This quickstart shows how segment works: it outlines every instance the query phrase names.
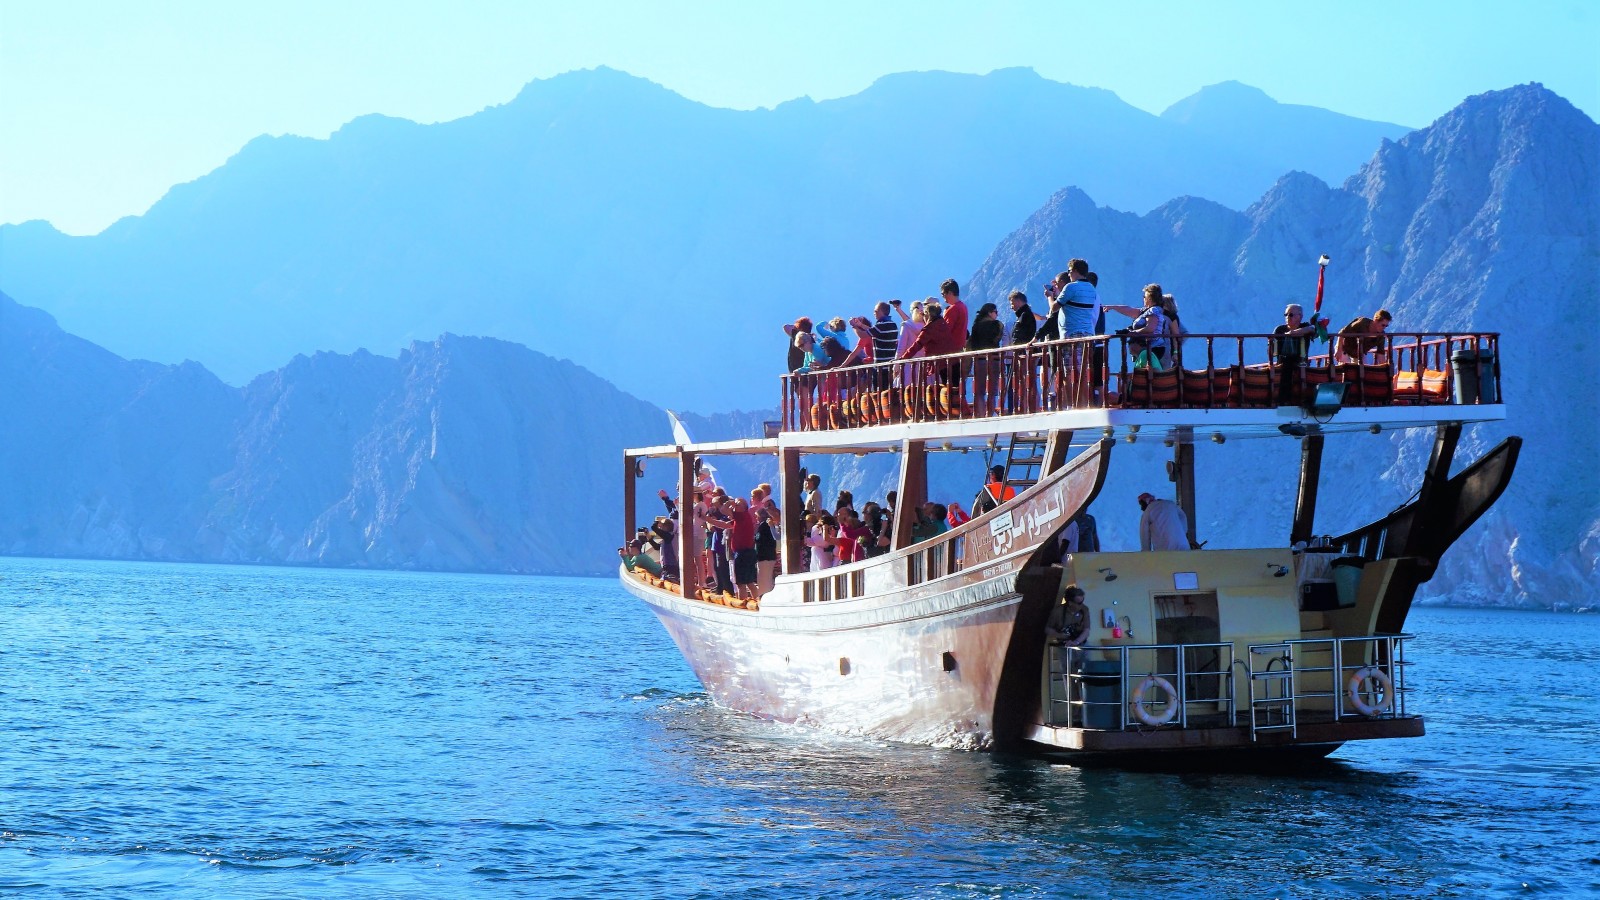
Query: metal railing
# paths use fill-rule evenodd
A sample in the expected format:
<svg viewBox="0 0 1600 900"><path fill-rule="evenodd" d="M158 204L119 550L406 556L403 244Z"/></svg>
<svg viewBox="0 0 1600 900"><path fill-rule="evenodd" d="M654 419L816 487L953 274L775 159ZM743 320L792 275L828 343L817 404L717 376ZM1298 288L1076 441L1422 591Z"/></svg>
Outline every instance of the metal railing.
<svg viewBox="0 0 1600 900"><path fill-rule="evenodd" d="M1282 340L1266 334L1203 334L1173 338L1162 358L1151 360L1134 336L1097 336L882 363L870 363L780 376L783 431L820 431L888 424L955 421L1090 408L1261 408L1298 403L1323 382L1347 383L1346 406L1457 405L1500 402L1500 371L1498 333L1402 333L1335 339L1328 352L1302 357L1280 355ZM1470 390L1458 390L1457 352L1472 359L1474 382Z"/></svg>
<svg viewBox="0 0 1600 900"><path fill-rule="evenodd" d="M1051 684L1060 683L1065 697L1051 696L1051 725L1062 721L1068 727L1102 730L1126 730L1131 724L1145 727L1133 705L1133 691L1149 679L1162 679L1176 694L1168 699L1177 706L1170 723L1182 729L1203 723L1213 727L1220 723L1231 726L1236 722L1233 647L1229 642L1195 644L1163 644L1052 648ZM1199 704L1213 707L1205 714L1193 717L1191 710ZM1058 719L1057 710L1065 713Z"/></svg>
<svg viewBox="0 0 1600 900"><path fill-rule="evenodd" d="M1406 649L1411 634L1389 634L1346 638L1302 638L1249 645L1246 653L1236 659L1233 643L1159 644L1048 648L1050 689L1046 725L1094 730L1126 730L1131 727L1202 728L1238 727L1242 707L1252 734L1277 729L1295 731L1300 723L1409 718ZM1162 696L1134 697L1140 687L1156 689ZM1242 669L1244 696L1239 694L1235 672Z"/></svg>

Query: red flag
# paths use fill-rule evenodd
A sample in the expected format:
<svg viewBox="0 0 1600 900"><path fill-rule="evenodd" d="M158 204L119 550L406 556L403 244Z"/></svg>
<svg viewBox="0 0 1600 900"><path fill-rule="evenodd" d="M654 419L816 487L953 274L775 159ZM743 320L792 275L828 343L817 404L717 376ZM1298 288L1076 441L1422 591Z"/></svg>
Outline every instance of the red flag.
<svg viewBox="0 0 1600 900"><path fill-rule="evenodd" d="M1316 313L1320 313L1324 292L1324 280L1326 269L1326 263L1319 264L1319 273L1317 289L1314 307L1313 319Z"/></svg>

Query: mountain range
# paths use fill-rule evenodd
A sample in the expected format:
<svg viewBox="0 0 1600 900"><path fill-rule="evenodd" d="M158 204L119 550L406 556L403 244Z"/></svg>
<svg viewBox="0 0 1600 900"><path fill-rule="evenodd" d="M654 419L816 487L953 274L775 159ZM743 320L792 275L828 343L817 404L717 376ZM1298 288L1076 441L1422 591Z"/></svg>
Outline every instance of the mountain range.
<svg viewBox="0 0 1600 900"><path fill-rule="evenodd" d="M12 425L0 440L0 552L23 554L539 572L602 572L618 536L619 448L670 441L664 412L579 365L507 341L446 335L412 343L392 358L363 351L310 353L235 387L194 361L169 364L129 360L59 328L50 315L0 296L0 411ZM1340 320L1384 306L1396 314L1396 331L1498 330L1510 419L1469 429L1460 457L1472 458L1508 432L1527 441L1511 490L1454 550L1427 591L1459 601L1546 606L1600 598L1600 478L1588 464L1600 451L1600 429L1587 388L1600 374L1583 326L1597 299L1592 273L1600 260L1600 128L1564 100L1534 84L1470 98L1426 128L1376 143L1366 162L1337 188L1304 171L1281 174L1243 207L1182 195L1140 215L1101 204L1080 187L1062 188L1011 223L965 283L974 305L1037 284L1075 255L1089 258L1109 299L1134 298L1149 280L1175 293L1190 332L1269 330L1286 301L1310 302L1319 253L1331 254L1325 311ZM1231 544L1279 545L1286 531L1296 452L1290 441L1240 441L1200 450L1200 533ZM656 383L678 368L695 374L699 409L727 410L745 385L764 407L773 383L741 374L733 350L755 348L760 373L777 372L776 348L737 324L698 324L687 348L674 332L649 345L602 333L603 356L632 383ZM1331 534L1369 520L1406 500L1428 451L1425 434L1330 438L1317 530ZM1095 510L1108 546L1131 546L1138 490L1162 491L1164 448L1143 443L1116 448L1111 479ZM886 473L846 455L825 468L828 490L859 486L858 496L881 497ZM753 434L772 413L684 415L700 440ZM936 462L937 491L965 502L982 470L977 456ZM114 229L82 245L90 249L155 240ZM8 285L20 233L46 234L33 226L5 230ZM649 470L642 491L670 486L672 472ZM730 471L730 483L770 476L759 467ZM199 254L192 267L216 273L229 267ZM178 229L198 236L215 222L201 217ZM404 206L395 196L373 194L370 205ZM458 274L465 264L453 258L438 265ZM169 207L164 228L185 221Z"/></svg>
<svg viewBox="0 0 1600 900"><path fill-rule="evenodd" d="M666 415L576 366L504 341L450 336L412 345L393 359L365 353L304 355L240 388L230 387L195 362L168 365L126 360L61 330L47 314L0 296L0 417L11 424L0 437L0 553L19 555L542 573L605 571L605 551L616 546L621 498L619 448L667 442L671 435Z"/></svg>
<svg viewBox="0 0 1600 900"><path fill-rule="evenodd" d="M1208 87L1156 117L1105 91L1053 82L1020 68L979 76L932 72L889 75L856 96L749 111L708 108L645 80L603 67L533 82L511 101L455 121L429 125L379 116L359 117L324 141L290 136L256 138L211 174L174 188L145 214L122 219L96 236L67 237L41 221L0 227L0 291L52 313L64 328L124 356L176 363L192 358L236 386L302 352L368 350L385 355L446 332L498 336L580 364L634 394L668 406L698 406L713 388L720 408L768 406L776 386L762 378L718 379L699 365L645 366L651 356L689 361L708 357L747 372L770 372L783 349L776 325L799 316L860 315L879 299L933 294L941 280L970 273L999 239L1062 186L1075 184L1117 208L1142 211L1184 194L1242 208L1291 168L1336 181L1354 172L1380 140L1407 129L1276 102L1236 82Z"/></svg>
<svg viewBox="0 0 1600 900"><path fill-rule="evenodd" d="M1456 460L1475 458L1506 433L1525 437L1525 451L1507 494L1449 557L1428 589L1436 594L1506 602L1583 604L1600 596L1600 477L1588 463L1600 455L1600 421L1588 386L1600 382L1600 360L1589 346L1587 320L1600 298L1593 273L1600 264L1600 128L1568 102L1536 84L1472 97L1430 126L1381 145L1362 170L1336 189L1305 173L1289 173L1242 213L1196 197L1177 199L1143 216L1100 207L1079 190L1062 190L999 245L968 286L974 302L1002 301L1011 289L1040 283L1070 256L1087 257L1112 295L1137 296L1144 282L1158 282L1176 296L1185 327L1196 333L1265 332L1279 322L1286 301L1312 305L1319 253L1330 254L1325 310L1339 324L1384 307L1396 317L1391 332L1498 331L1508 420L1469 429ZM1416 487L1429 450L1427 436L1412 434L1330 442L1319 511L1321 530L1339 534L1403 503ZM1200 509L1206 531L1251 535L1270 546L1286 535L1293 492L1282 488L1298 459L1291 450L1231 447L1208 454L1216 461ZM1141 489L1132 479L1159 469L1146 452L1146 465L1114 467L1106 492L1124 503Z"/></svg>

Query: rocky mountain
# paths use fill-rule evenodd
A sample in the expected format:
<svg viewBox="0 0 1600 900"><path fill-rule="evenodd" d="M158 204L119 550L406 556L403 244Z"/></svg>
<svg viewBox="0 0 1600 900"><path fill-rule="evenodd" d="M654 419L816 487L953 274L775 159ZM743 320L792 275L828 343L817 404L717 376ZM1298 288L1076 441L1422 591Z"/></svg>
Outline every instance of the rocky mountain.
<svg viewBox="0 0 1600 900"><path fill-rule="evenodd" d="M576 366L500 340L449 336L409 347L396 358L315 353L234 389L192 361L173 366L126 360L61 330L48 315L0 296L0 417L10 424L0 438L0 551L5 554L538 573L594 573L608 570L609 551L617 544L621 495L618 448L668 442L670 433L665 414Z"/></svg>
<svg viewBox="0 0 1600 900"><path fill-rule="evenodd" d="M819 103L804 99L753 112L713 109L621 72L599 68L530 83L514 100L453 122L425 125L379 116L357 118L326 140L262 136L208 176L177 186L144 215L126 218L93 237L67 237L42 222L0 227L0 290L55 315L67 330L125 356L166 361L197 360L236 385L299 353L368 349L384 354L445 332L496 336L578 362L625 389L664 405L727 408L771 405L777 389L766 379L718 378L707 358L742 371L771 372L782 348L771 326L799 315L859 314L880 298L932 293L943 278L971 272L1000 238L1062 185L1077 184L1118 209L1147 210L1175 195L1193 194L1241 208L1290 168L1341 178L1362 164L1381 134L1397 138L1405 129L1277 103L1240 86L1210 88L1157 118L1124 103L1109 92L1052 82L1020 68L976 76L931 72L887 76L858 95ZM748 340L752 326L773 340Z"/></svg>
<svg viewBox="0 0 1600 900"><path fill-rule="evenodd" d="M1081 190L1061 191L1000 245L971 281L976 300L1000 300L1013 288L1036 286L1075 255L1091 260L1106 300L1135 306L1144 283L1156 281L1176 295L1186 328L1193 332L1263 331L1277 324L1285 301L1311 301L1319 253L1331 254L1325 310L1339 323L1383 306L1396 316L1394 331L1499 331L1508 421L1471 429L1457 458L1474 458L1508 433L1527 439L1518 471L1506 496L1451 553L1429 590L1456 598L1521 604L1586 603L1600 597L1600 477L1589 463L1600 455L1600 421L1588 386L1600 380L1600 363L1589 346L1587 321L1598 304L1594 271L1600 263L1600 127L1563 99L1535 84L1471 98L1428 127L1382 145L1366 166L1336 189L1304 173L1290 173L1243 213L1197 198L1179 198L1142 217L1098 206ZM1230 446L1202 449L1201 531L1276 542L1288 529L1295 450ZM1360 524L1404 501L1414 489L1429 448L1426 434L1330 439L1318 530L1334 532ZM1105 495L1115 512L1101 532L1126 543L1136 520L1131 499L1145 485L1160 483L1160 448L1128 447Z"/></svg>

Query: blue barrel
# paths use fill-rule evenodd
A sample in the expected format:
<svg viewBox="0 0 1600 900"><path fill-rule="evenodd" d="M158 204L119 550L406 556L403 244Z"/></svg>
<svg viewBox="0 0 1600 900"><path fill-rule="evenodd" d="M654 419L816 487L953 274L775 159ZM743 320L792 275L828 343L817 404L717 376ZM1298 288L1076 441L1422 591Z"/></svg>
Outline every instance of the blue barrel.
<svg viewBox="0 0 1600 900"><path fill-rule="evenodd" d="M1121 728L1121 684L1122 672L1120 660L1089 660L1084 663L1082 678L1084 689L1083 726L1092 729L1115 730Z"/></svg>
<svg viewBox="0 0 1600 900"><path fill-rule="evenodd" d="M1450 356L1453 373L1453 402L1461 405L1484 404L1498 404L1499 400L1495 378L1495 355L1493 351L1467 348L1454 351Z"/></svg>

